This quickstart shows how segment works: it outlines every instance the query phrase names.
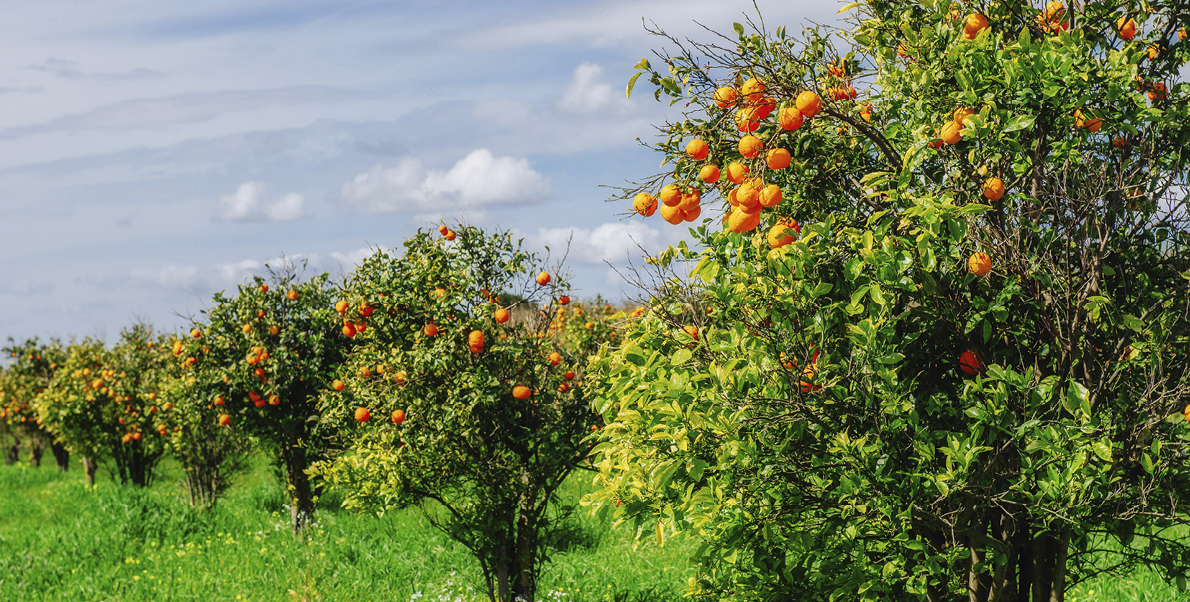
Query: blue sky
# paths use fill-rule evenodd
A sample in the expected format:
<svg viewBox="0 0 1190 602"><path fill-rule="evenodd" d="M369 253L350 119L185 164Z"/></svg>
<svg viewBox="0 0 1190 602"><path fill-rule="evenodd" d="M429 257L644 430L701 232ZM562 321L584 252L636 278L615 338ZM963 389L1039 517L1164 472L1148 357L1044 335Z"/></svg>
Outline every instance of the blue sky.
<svg viewBox="0 0 1190 602"><path fill-rule="evenodd" d="M513 229L535 247L573 242L568 263L578 298L601 294L619 300L629 288L604 262L620 266L641 255L634 242L653 252L682 238L686 231L653 218L621 219L626 208L606 203L607 186L650 175L661 159L636 144L674 112L645 93L626 101L623 91L633 65L661 42L643 31L642 17L680 36L708 39L698 22L723 32L754 10L750 1L663 0L588 2L382 2L337 0L163 2L110 0L87 3L6 3L0 15L10 25L0 47L0 249L5 259L0 277L0 337L112 335L139 316L172 330L203 307L215 291L231 288L279 257L306 258L316 271L347 271L374 246L396 247L419 227L464 221L483 227ZM769 28L833 20L836 4L760 1Z"/></svg>

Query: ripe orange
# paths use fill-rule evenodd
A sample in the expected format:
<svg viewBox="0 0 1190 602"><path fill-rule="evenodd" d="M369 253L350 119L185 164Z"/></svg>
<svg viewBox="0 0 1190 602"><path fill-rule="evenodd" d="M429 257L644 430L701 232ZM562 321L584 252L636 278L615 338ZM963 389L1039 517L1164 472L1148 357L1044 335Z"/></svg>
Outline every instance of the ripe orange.
<svg viewBox="0 0 1190 602"><path fill-rule="evenodd" d="M192 337L197 338L201 337L201 332L197 329L192 329L190 333Z"/></svg>
<svg viewBox="0 0 1190 602"><path fill-rule="evenodd" d="M684 212L676 206L664 205L660 209L660 214L663 220L674 225L681 223L684 219Z"/></svg>
<svg viewBox="0 0 1190 602"><path fill-rule="evenodd" d="M478 330L472 330L468 336L468 345L472 353L481 353L485 344L485 337L483 332Z"/></svg>
<svg viewBox="0 0 1190 602"><path fill-rule="evenodd" d="M689 193L683 195L681 201L678 205L679 208L685 212L688 212L699 206L701 199L700 192L694 190Z"/></svg>
<svg viewBox="0 0 1190 602"><path fill-rule="evenodd" d="M268 401L269 405L271 405L275 406L280 404L280 401L279 396L274 394L270 396Z"/></svg>
<svg viewBox="0 0 1190 602"><path fill-rule="evenodd" d="M1185 27L1181 27L1178 32L1179 41L1185 42L1189 36ZM1187 420L1190 421L1190 419Z"/></svg>
<svg viewBox="0 0 1190 602"><path fill-rule="evenodd" d="M346 336L353 339L356 334L356 330L353 324L349 322L345 322L342 328L342 333Z"/></svg>
<svg viewBox="0 0 1190 602"><path fill-rule="evenodd" d="M662 188L659 197L662 203L668 206L677 206L681 201L682 193L676 184L669 184Z"/></svg>
<svg viewBox="0 0 1190 602"><path fill-rule="evenodd" d="M738 145L738 149L741 155L747 158L756 158L764 148L764 143L758 138L752 135L748 135L740 138Z"/></svg>
<svg viewBox="0 0 1190 602"><path fill-rule="evenodd" d="M1156 82L1152 84L1151 89L1146 93L1149 99L1155 101L1164 100L1166 96L1166 85L1162 82Z"/></svg>
<svg viewBox="0 0 1190 602"><path fill-rule="evenodd" d="M951 120L961 125L965 125L966 118L974 114L974 110L970 108L960 106L954 110Z"/></svg>
<svg viewBox="0 0 1190 602"><path fill-rule="evenodd" d="M686 147L686 152L692 159L701 161L707 157L709 153L709 146L702 139L695 138L688 143Z"/></svg>
<svg viewBox="0 0 1190 602"><path fill-rule="evenodd" d="M1119 37L1124 40L1130 40L1136 35L1136 25L1133 19L1123 16L1116 20L1116 25L1119 33Z"/></svg>
<svg viewBox="0 0 1190 602"><path fill-rule="evenodd" d="M965 22L963 35L965 39L972 40L976 38L980 32L988 28L988 22L985 16L978 13L972 13L967 16Z"/></svg>
<svg viewBox="0 0 1190 602"><path fill-rule="evenodd" d="M992 201L997 201L1005 194L1005 187L1003 181L999 178L993 177L986 180L982 186L982 192L984 197Z"/></svg>
<svg viewBox="0 0 1190 602"><path fill-rule="evenodd" d="M860 113L860 115L864 120L866 122L870 123L872 112L872 108L870 104L865 104L863 108Z"/></svg>
<svg viewBox="0 0 1190 602"><path fill-rule="evenodd" d="M219 426L225 426L229 425L230 421L230 416L227 414L220 414L218 418L217 422Z"/></svg>
<svg viewBox="0 0 1190 602"><path fill-rule="evenodd" d="M960 356L960 369L968 375L973 376L983 371L985 366L977 354L970 350L966 350Z"/></svg>
<svg viewBox="0 0 1190 602"><path fill-rule="evenodd" d="M423 328L423 332L426 337L431 337L435 336L438 332L438 327L432 323L428 323Z"/></svg>
<svg viewBox="0 0 1190 602"><path fill-rule="evenodd" d="M645 193L638 193L634 199L633 204L634 210L643 216L648 217L652 215L656 211L657 205L657 199Z"/></svg>
<svg viewBox="0 0 1190 602"><path fill-rule="evenodd" d="M732 232L739 233L749 232L757 227L760 218L759 213L749 213L742 211L737 208L730 213L728 217L728 227Z"/></svg>
<svg viewBox="0 0 1190 602"><path fill-rule="evenodd" d="M720 171L718 167L714 165L706 165L700 169L699 178L706 183L716 183L720 177Z"/></svg>
<svg viewBox="0 0 1190 602"><path fill-rule="evenodd" d="M443 224L439 226L438 230L440 234L441 235L445 236L449 230L447 226Z"/></svg>
<svg viewBox="0 0 1190 602"><path fill-rule="evenodd" d="M567 371L564 375L565 380L573 380L575 377L575 372L571 371Z"/></svg>
<svg viewBox="0 0 1190 602"><path fill-rule="evenodd" d="M682 216L682 221L687 222L692 222L698 218L701 214L701 206L695 205L692 209L688 210L683 210L679 208L681 212Z"/></svg>
<svg viewBox="0 0 1190 602"><path fill-rule="evenodd" d="M269 331L270 335L274 336L278 335L279 331L279 327L276 325L272 325L269 327Z"/></svg>
<svg viewBox="0 0 1190 602"><path fill-rule="evenodd" d="M288 300L296 300L299 298L299 294L296 290L292 289L287 292L286 296Z"/></svg>
<svg viewBox="0 0 1190 602"><path fill-rule="evenodd" d="M354 415L355 419L360 422L365 422L369 420L370 416L370 411L366 408L360 407L355 410Z"/></svg>
<svg viewBox="0 0 1190 602"><path fill-rule="evenodd" d="M544 286L548 285L551 279L551 275L547 272L543 271L536 278L537 285Z"/></svg>
<svg viewBox="0 0 1190 602"><path fill-rule="evenodd" d="M781 109L778 114L778 122L781 128L787 130L797 130L803 123L804 117L797 107L788 106Z"/></svg>
<svg viewBox="0 0 1190 602"><path fill-rule="evenodd" d="M405 419L406 415L404 410L399 409L393 411L391 417L392 422L397 425L401 424Z"/></svg>
<svg viewBox="0 0 1190 602"><path fill-rule="evenodd" d="M505 308L499 308L494 311L493 317L497 323L502 324L506 322L510 319L510 314Z"/></svg>
<svg viewBox="0 0 1190 602"><path fill-rule="evenodd" d="M1094 117L1090 110L1087 112L1085 118L1082 109L1076 109L1074 114L1076 127L1086 127L1090 132L1094 133L1099 131L1103 124L1103 119L1098 117Z"/></svg>
<svg viewBox="0 0 1190 602"><path fill-rule="evenodd" d="M360 308L360 315L366 318L372 316L374 312L374 308L368 303L364 303Z"/></svg>
<svg viewBox="0 0 1190 602"><path fill-rule="evenodd" d="M771 98L765 97L758 102L752 109L752 118L755 120L762 121L768 117L776 108L776 101Z"/></svg>
<svg viewBox="0 0 1190 602"><path fill-rule="evenodd" d="M345 314L349 304L345 301L338 301L335 305L336 311L341 314Z"/></svg>
<svg viewBox="0 0 1190 602"><path fill-rule="evenodd" d="M738 98L738 93L734 88L728 87L719 87L714 94L714 101L717 106L721 108L727 108L735 103Z"/></svg>
<svg viewBox="0 0 1190 602"><path fill-rule="evenodd" d="M552 366L556 366L560 364L562 360L560 354L556 352L552 352L547 356L548 363Z"/></svg>
<svg viewBox="0 0 1190 602"><path fill-rule="evenodd" d="M796 101L796 106L803 116L808 117L812 117L818 113L821 108L821 100L815 92L811 91L804 91L797 96Z"/></svg>
<svg viewBox="0 0 1190 602"><path fill-rule="evenodd" d="M448 241L452 241L456 239L456 232L452 230L448 230L444 238Z"/></svg>
<svg viewBox="0 0 1190 602"><path fill-rule="evenodd" d="M754 103L760 101L766 88L766 86L756 78L750 78L740 87L740 94L748 101Z"/></svg>
<svg viewBox="0 0 1190 602"><path fill-rule="evenodd" d="M769 208L776 206L782 201L782 192L779 186L771 184L762 189L759 195L759 203L762 207Z"/></svg>
<svg viewBox="0 0 1190 602"><path fill-rule="evenodd" d="M1150 60L1155 60L1159 55L1161 50L1159 44L1151 44L1147 49L1147 55Z"/></svg>
<svg viewBox="0 0 1190 602"><path fill-rule="evenodd" d="M251 332L252 328L251 324L244 324L242 327L242 332L246 334Z"/></svg>
<svg viewBox="0 0 1190 602"><path fill-rule="evenodd" d="M748 213L755 213L759 211L760 206L760 188L755 178L736 190L737 208Z"/></svg>
<svg viewBox="0 0 1190 602"><path fill-rule="evenodd" d="M795 237L791 233L793 229L784 224L779 223L771 227L768 232L767 239L770 247L774 249L782 247L796 241Z"/></svg>
<svg viewBox="0 0 1190 602"><path fill-rule="evenodd" d="M560 305L568 305L570 302L570 298L566 295L564 295L560 297L558 301Z"/></svg>
<svg viewBox="0 0 1190 602"><path fill-rule="evenodd" d="M961 125L960 125L954 121L948 121L943 127L939 137L943 143L950 145L959 142L961 139Z"/></svg>
<svg viewBox="0 0 1190 602"><path fill-rule="evenodd" d="M527 387L522 385L518 385L513 387L513 394L514 398L520 400L527 399L531 394L531 390Z"/></svg>
<svg viewBox="0 0 1190 602"><path fill-rule="evenodd" d="M754 108L750 107L745 107L738 110L735 116L735 122L738 130L742 132L754 132L760 127L761 120L756 117Z"/></svg>
<svg viewBox="0 0 1190 602"><path fill-rule="evenodd" d="M225 401L225 399L221 396L216 396L213 402L214 405L224 405Z"/></svg>
<svg viewBox="0 0 1190 602"><path fill-rule="evenodd" d="M686 325L683 329L686 334L692 338L697 339L698 337L699 331L697 327L692 325Z"/></svg>
<svg viewBox="0 0 1190 602"><path fill-rule="evenodd" d="M766 155L766 163L770 169L779 170L784 169L791 164L791 155L788 150L781 148L775 148L768 151Z"/></svg>
<svg viewBox="0 0 1190 602"><path fill-rule="evenodd" d="M727 176L729 181L736 184L741 184L745 176L749 173L749 169L743 164L737 162L733 162L728 165L727 172Z"/></svg>
<svg viewBox="0 0 1190 602"><path fill-rule="evenodd" d="M980 252L976 252L969 257L968 264L969 272L980 277L987 275L990 271L991 267L991 259L986 253Z"/></svg>
<svg viewBox="0 0 1190 602"><path fill-rule="evenodd" d="M345 383L340 380L335 379L332 384L332 388L337 391L343 391L345 387ZM217 399L216 403L218 404L219 402Z"/></svg>
<svg viewBox="0 0 1190 602"><path fill-rule="evenodd" d="M262 284L260 287L260 291L266 294L269 290L269 286L266 284Z"/></svg>

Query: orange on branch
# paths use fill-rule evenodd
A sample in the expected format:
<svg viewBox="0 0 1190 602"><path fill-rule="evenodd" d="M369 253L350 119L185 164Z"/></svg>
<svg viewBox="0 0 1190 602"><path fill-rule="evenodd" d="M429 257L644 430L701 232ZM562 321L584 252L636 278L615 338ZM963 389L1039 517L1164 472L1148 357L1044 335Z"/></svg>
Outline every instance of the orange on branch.
<svg viewBox="0 0 1190 602"><path fill-rule="evenodd" d="M991 260L990 256L982 252L976 252L969 256L968 265L969 272L980 277L987 275L990 271L991 267Z"/></svg>
<svg viewBox="0 0 1190 602"><path fill-rule="evenodd" d="M699 177L703 182L712 184L717 182L720 178L720 171L718 167L714 165L706 165L699 171Z"/></svg>
<svg viewBox="0 0 1190 602"><path fill-rule="evenodd" d="M811 91L804 91L797 96L796 101L796 109L805 117L813 117L821 110L821 100L815 92Z"/></svg>
<svg viewBox="0 0 1190 602"><path fill-rule="evenodd" d="M1005 186L1003 182L1000 178L993 177L987 179L982 186L982 193L984 197L992 201L997 201L1005 194Z"/></svg>
<svg viewBox="0 0 1190 602"><path fill-rule="evenodd" d="M769 150L766 156L766 163L769 168L775 170L779 170L787 168L791 163L791 155L789 151L783 148L775 148Z"/></svg>
<svg viewBox="0 0 1190 602"><path fill-rule="evenodd" d="M782 129L791 131L799 129L802 125L804 120L804 116L798 108L791 106L786 106L779 111L778 116L778 123Z"/></svg>
<svg viewBox="0 0 1190 602"><path fill-rule="evenodd" d="M701 161L707 157L709 153L709 146L702 139L695 138L688 143L686 147L686 152L692 159Z"/></svg>
<svg viewBox="0 0 1190 602"><path fill-rule="evenodd" d="M738 143L738 149L741 155L747 158L756 158L764 148L764 143L757 136L749 135L741 138Z"/></svg>

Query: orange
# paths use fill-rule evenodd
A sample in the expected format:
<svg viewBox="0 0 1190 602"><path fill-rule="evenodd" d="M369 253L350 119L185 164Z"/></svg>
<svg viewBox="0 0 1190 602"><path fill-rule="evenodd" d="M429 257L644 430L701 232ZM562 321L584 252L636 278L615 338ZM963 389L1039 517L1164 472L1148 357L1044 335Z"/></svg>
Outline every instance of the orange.
<svg viewBox="0 0 1190 602"><path fill-rule="evenodd" d="M483 332L478 330L472 330L468 336L468 344L474 354L482 351L485 343L485 337Z"/></svg>
<svg viewBox="0 0 1190 602"><path fill-rule="evenodd" d="M1148 98L1153 101L1164 100L1166 96L1166 85L1162 82L1155 82L1147 93Z"/></svg>
<svg viewBox="0 0 1190 602"><path fill-rule="evenodd" d="M645 193L638 193L634 199L633 204L634 210L645 217L649 217L656 211L657 205L657 199Z"/></svg>
<svg viewBox="0 0 1190 602"><path fill-rule="evenodd" d="M795 241L795 237L791 234L792 228L784 224L779 223L771 227L768 232L767 239L770 246L774 249L787 245Z"/></svg>
<svg viewBox="0 0 1190 602"><path fill-rule="evenodd" d="M683 328L684 332L692 338L698 339L699 331L697 327L692 325L688 325Z"/></svg>
<svg viewBox="0 0 1190 602"><path fill-rule="evenodd" d="M1160 46L1157 44L1151 44L1147 49L1147 55L1150 60L1155 60L1159 56L1160 52Z"/></svg>
<svg viewBox="0 0 1190 602"><path fill-rule="evenodd" d="M979 33L988 28L988 22L985 16L978 13L972 13L967 16L965 21L963 34L964 38L971 40L975 39Z"/></svg>
<svg viewBox="0 0 1190 602"><path fill-rule="evenodd" d="M752 135L748 135L740 139L738 145L738 149L741 155L747 158L756 158L764 148L764 143L758 138Z"/></svg>
<svg viewBox="0 0 1190 602"><path fill-rule="evenodd" d="M448 231L444 238L448 241L453 241L456 237L456 233L452 230L448 230Z"/></svg>
<svg viewBox="0 0 1190 602"><path fill-rule="evenodd" d="M560 297L558 301L560 305L566 305L570 303L570 298L566 295L564 295Z"/></svg>
<svg viewBox="0 0 1190 602"><path fill-rule="evenodd" d="M544 286L548 285L551 279L551 275L547 272L543 271L536 278L537 285Z"/></svg>
<svg viewBox="0 0 1190 602"><path fill-rule="evenodd" d="M692 222L698 218L701 214L701 207L697 205L689 210L682 210L682 221L687 222Z"/></svg>
<svg viewBox="0 0 1190 602"><path fill-rule="evenodd" d="M1093 117L1092 113L1088 111L1085 118L1081 109L1076 109L1074 114L1076 127L1086 127L1090 132L1094 133L1099 131L1104 123L1102 118Z"/></svg>
<svg viewBox="0 0 1190 602"><path fill-rule="evenodd" d="M227 426L230 422L230 416L226 414L220 414L218 418L217 422L219 426Z"/></svg>
<svg viewBox="0 0 1190 602"><path fill-rule="evenodd" d="M345 301L340 301L336 303L335 308L338 313L343 314L345 313L348 307L348 303Z"/></svg>
<svg viewBox="0 0 1190 602"><path fill-rule="evenodd" d="M496 322L502 324L508 321L510 317L509 312L503 308L499 308L494 312L493 316Z"/></svg>
<svg viewBox="0 0 1190 602"><path fill-rule="evenodd" d="M275 406L280 404L280 401L279 396L274 394L270 396L268 401L269 405L271 405Z"/></svg>
<svg viewBox="0 0 1190 602"><path fill-rule="evenodd" d="M1179 41L1183 42L1187 40L1188 36L1187 30L1183 27L1179 29L1178 34ZM1190 421L1190 419L1187 420Z"/></svg>
<svg viewBox="0 0 1190 602"><path fill-rule="evenodd" d="M736 112L735 121L738 130L742 132L754 132L760 127L760 120L756 118L754 109L750 107L745 107Z"/></svg>
<svg viewBox="0 0 1190 602"><path fill-rule="evenodd" d="M269 286L266 284L262 284L260 287L260 291L263 293L267 293L269 290Z"/></svg>
<svg viewBox="0 0 1190 602"><path fill-rule="evenodd" d="M575 377L575 372L573 371L568 371L564 374L564 378L567 380L573 380Z"/></svg>
<svg viewBox="0 0 1190 602"><path fill-rule="evenodd" d="M705 159L709 153L709 147L706 142L696 138L687 143L686 152L692 159L699 160Z"/></svg>
<svg viewBox="0 0 1190 602"><path fill-rule="evenodd" d="M714 94L714 103L721 108L727 108L735 103L738 98L738 93L734 88L728 87L719 87Z"/></svg>
<svg viewBox="0 0 1190 602"><path fill-rule="evenodd" d="M695 190L683 195L681 201L677 207L683 211L690 211L699 206L701 199L700 193Z"/></svg>
<svg viewBox="0 0 1190 602"><path fill-rule="evenodd" d="M1126 147L1128 142L1126 137L1122 136L1117 136L1112 138L1112 142L1113 146L1120 148Z"/></svg>
<svg viewBox="0 0 1190 602"><path fill-rule="evenodd" d="M802 113L796 107L788 106L781 109L778 114L778 122L781 128L787 130L797 130L803 124L804 118Z"/></svg>
<svg viewBox="0 0 1190 602"><path fill-rule="evenodd" d="M899 57L904 58L909 58L908 51L908 47L903 43L899 43L897 49L897 53Z"/></svg>
<svg viewBox="0 0 1190 602"><path fill-rule="evenodd" d="M714 165L706 165L700 169L699 175L700 179L706 183L716 183L720 177L720 171L718 167Z"/></svg>
<svg viewBox="0 0 1190 602"><path fill-rule="evenodd" d="M444 236L446 235L449 229L446 225L440 225L438 229L439 233Z"/></svg>
<svg viewBox="0 0 1190 602"><path fill-rule="evenodd" d="M1119 33L1119 37L1124 40L1130 40L1136 35L1136 23L1131 19L1123 16L1116 20L1116 25Z"/></svg>
<svg viewBox="0 0 1190 602"><path fill-rule="evenodd" d="M960 356L960 369L968 375L973 376L984 370L984 364L976 353L970 350L966 350Z"/></svg>
<svg viewBox="0 0 1190 602"><path fill-rule="evenodd" d="M768 151L766 155L766 163L770 169L779 170L787 168L791 163L791 156L788 150L781 148L775 148Z"/></svg>
<svg viewBox="0 0 1190 602"><path fill-rule="evenodd" d="M729 215L728 220L728 227L732 232L739 233L749 232L757 227L760 217L758 213L754 213L750 214L737 209L732 211Z"/></svg>
<svg viewBox="0 0 1190 602"><path fill-rule="evenodd" d="M370 417L370 413L368 409L363 407L360 407L355 410L354 415L355 419L360 422L366 422Z"/></svg>
<svg viewBox="0 0 1190 602"><path fill-rule="evenodd" d="M969 257L968 264L969 272L979 277L985 276L990 272L991 266L991 259L986 253L980 252L976 252Z"/></svg>
<svg viewBox="0 0 1190 602"><path fill-rule="evenodd" d="M814 384L818 373L817 364L812 362L803 369L801 375L801 380L799 380L799 388L802 393L809 393L821 389L822 386ZM815 357L818 355L816 351Z"/></svg>
<svg viewBox="0 0 1190 602"><path fill-rule="evenodd" d="M512 391L514 398L521 400L526 399L531 396L531 390L527 387L522 385L518 385L513 387L513 391Z"/></svg>
<svg viewBox="0 0 1190 602"><path fill-rule="evenodd" d="M863 108L860 113L860 115L865 121L870 123L872 112L872 108L870 104L865 104Z"/></svg>
<svg viewBox="0 0 1190 602"><path fill-rule="evenodd" d="M736 199L739 208L749 213L754 213L759 210L760 202L759 196L761 188L755 184L755 179L740 187L736 192Z"/></svg>
<svg viewBox="0 0 1190 602"><path fill-rule="evenodd" d="M429 323L423 327L423 332L426 337L431 337L435 336L438 332L438 328L434 323Z"/></svg>
<svg viewBox="0 0 1190 602"><path fill-rule="evenodd" d="M291 289L286 293L286 298L290 300L297 300L299 297L299 293L295 290Z"/></svg>
<svg viewBox="0 0 1190 602"><path fill-rule="evenodd" d="M246 334L251 332L252 328L251 324L244 324L242 328L242 332Z"/></svg>
<svg viewBox="0 0 1190 602"><path fill-rule="evenodd" d="M659 197L662 203L668 206L677 206L681 201L682 193L676 184L669 184L662 188Z"/></svg>
<svg viewBox="0 0 1190 602"><path fill-rule="evenodd" d="M818 113L821 108L821 100L815 92L811 91L804 91L797 96L796 101L797 110L805 117L812 117Z"/></svg>
<svg viewBox="0 0 1190 602"><path fill-rule="evenodd" d="M771 184L762 189L759 194L759 203L762 207L769 208L776 206L782 201L782 192L779 186Z"/></svg>
<svg viewBox="0 0 1190 602"><path fill-rule="evenodd" d="M737 162L733 162L728 165L727 172L728 180L736 184L742 183L745 176L749 173L749 169L743 164Z"/></svg>
<svg viewBox="0 0 1190 602"><path fill-rule="evenodd" d="M278 335L279 331L279 327L276 325L271 325L269 328L269 332L271 336L275 336Z"/></svg>
<svg viewBox="0 0 1190 602"><path fill-rule="evenodd" d="M391 417L392 422L397 425L401 424L405 419L405 414L404 410L399 409L393 411Z"/></svg>
<svg viewBox="0 0 1190 602"><path fill-rule="evenodd" d="M755 103L760 101L766 88L766 86L756 78L750 78L740 87L740 93L748 102Z"/></svg>
<svg viewBox="0 0 1190 602"><path fill-rule="evenodd" d="M660 209L660 214L663 220L674 225L681 223L685 217L683 211L676 206L664 205Z"/></svg>
<svg viewBox="0 0 1190 602"><path fill-rule="evenodd" d="M767 118L776 108L776 100L767 97L762 99L752 108L752 118L755 120L761 121Z"/></svg>
<svg viewBox="0 0 1190 602"><path fill-rule="evenodd" d="M343 391L345 387L345 383L340 380L334 380L332 384L332 388L337 391ZM216 398L216 403L217 405L221 404L220 398Z"/></svg>
<svg viewBox="0 0 1190 602"><path fill-rule="evenodd" d="M988 179L983 183L982 188L983 196L992 201L997 201L1004 195L1005 191L1004 182L999 178L994 177Z"/></svg>
<svg viewBox="0 0 1190 602"><path fill-rule="evenodd" d="M214 405L222 405L225 403L225 399L221 396L216 396L213 402Z"/></svg>
<svg viewBox="0 0 1190 602"><path fill-rule="evenodd" d="M201 332L197 329L192 329L190 335L195 338L199 338L201 336Z"/></svg>
<svg viewBox="0 0 1190 602"><path fill-rule="evenodd" d="M556 352L551 352L548 356L547 360L551 366L556 366L560 364L562 360L560 354Z"/></svg>
<svg viewBox="0 0 1190 602"><path fill-rule="evenodd" d="M943 127L939 137L944 144L954 144L960 141L961 137L961 125L953 121L948 121Z"/></svg>
<svg viewBox="0 0 1190 602"><path fill-rule="evenodd" d="M966 118L974 114L973 109L960 106L953 111L952 120L962 125L965 125Z"/></svg>

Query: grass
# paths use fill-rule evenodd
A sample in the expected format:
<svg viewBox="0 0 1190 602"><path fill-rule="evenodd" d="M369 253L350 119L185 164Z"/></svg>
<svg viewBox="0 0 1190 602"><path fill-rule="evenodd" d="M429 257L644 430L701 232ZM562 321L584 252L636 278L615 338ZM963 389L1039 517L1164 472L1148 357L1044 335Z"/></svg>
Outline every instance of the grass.
<svg viewBox="0 0 1190 602"><path fill-rule="evenodd" d="M214 511L194 512L185 503L177 464L163 462L154 486L143 491L116 486L102 470L96 488L88 488L76 466L65 475L50 467L0 466L0 601L277 601L350 600L421 602L466 602L486 600L478 568L467 550L432 528L416 510L398 511L377 519L323 507L304 538L290 535L285 497L266 461L259 458ZM687 560L697 542L687 539L670 540L663 549L649 542L632 551L631 533L582 516L570 525L570 538L555 550L542 578L538 598L552 602L647 602L679 599L692 570ZM1152 572L1142 571L1128 577L1103 577L1073 588L1066 596L1070 602L1115 601L1170 602L1184 598ZM574 502L584 491L585 475L578 475L567 483L566 500Z"/></svg>
<svg viewBox="0 0 1190 602"><path fill-rule="evenodd" d="M85 485L80 470L61 475L50 467L32 468L22 464L0 468L0 601L134 601L347 600L467 602L486 599L479 569L466 549L432 528L416 510L399 511L377 518L323 508L304 537L295 539L288 530L286 500L267 463L259 460L213 511L202 513L189 510L179 485L177 465L163 464L154 486L143 491L116 486L102 471L93 490ZM672 541L662 548L647 544L632 552L631 534L585 518L574 523L569 544L554 552L538 589L541 599L570 602L626 600L640 602L677 599L692 572L686 560L694 542ZM569 482L567 496L576 499L582 492L582 479Z"/></svg>

